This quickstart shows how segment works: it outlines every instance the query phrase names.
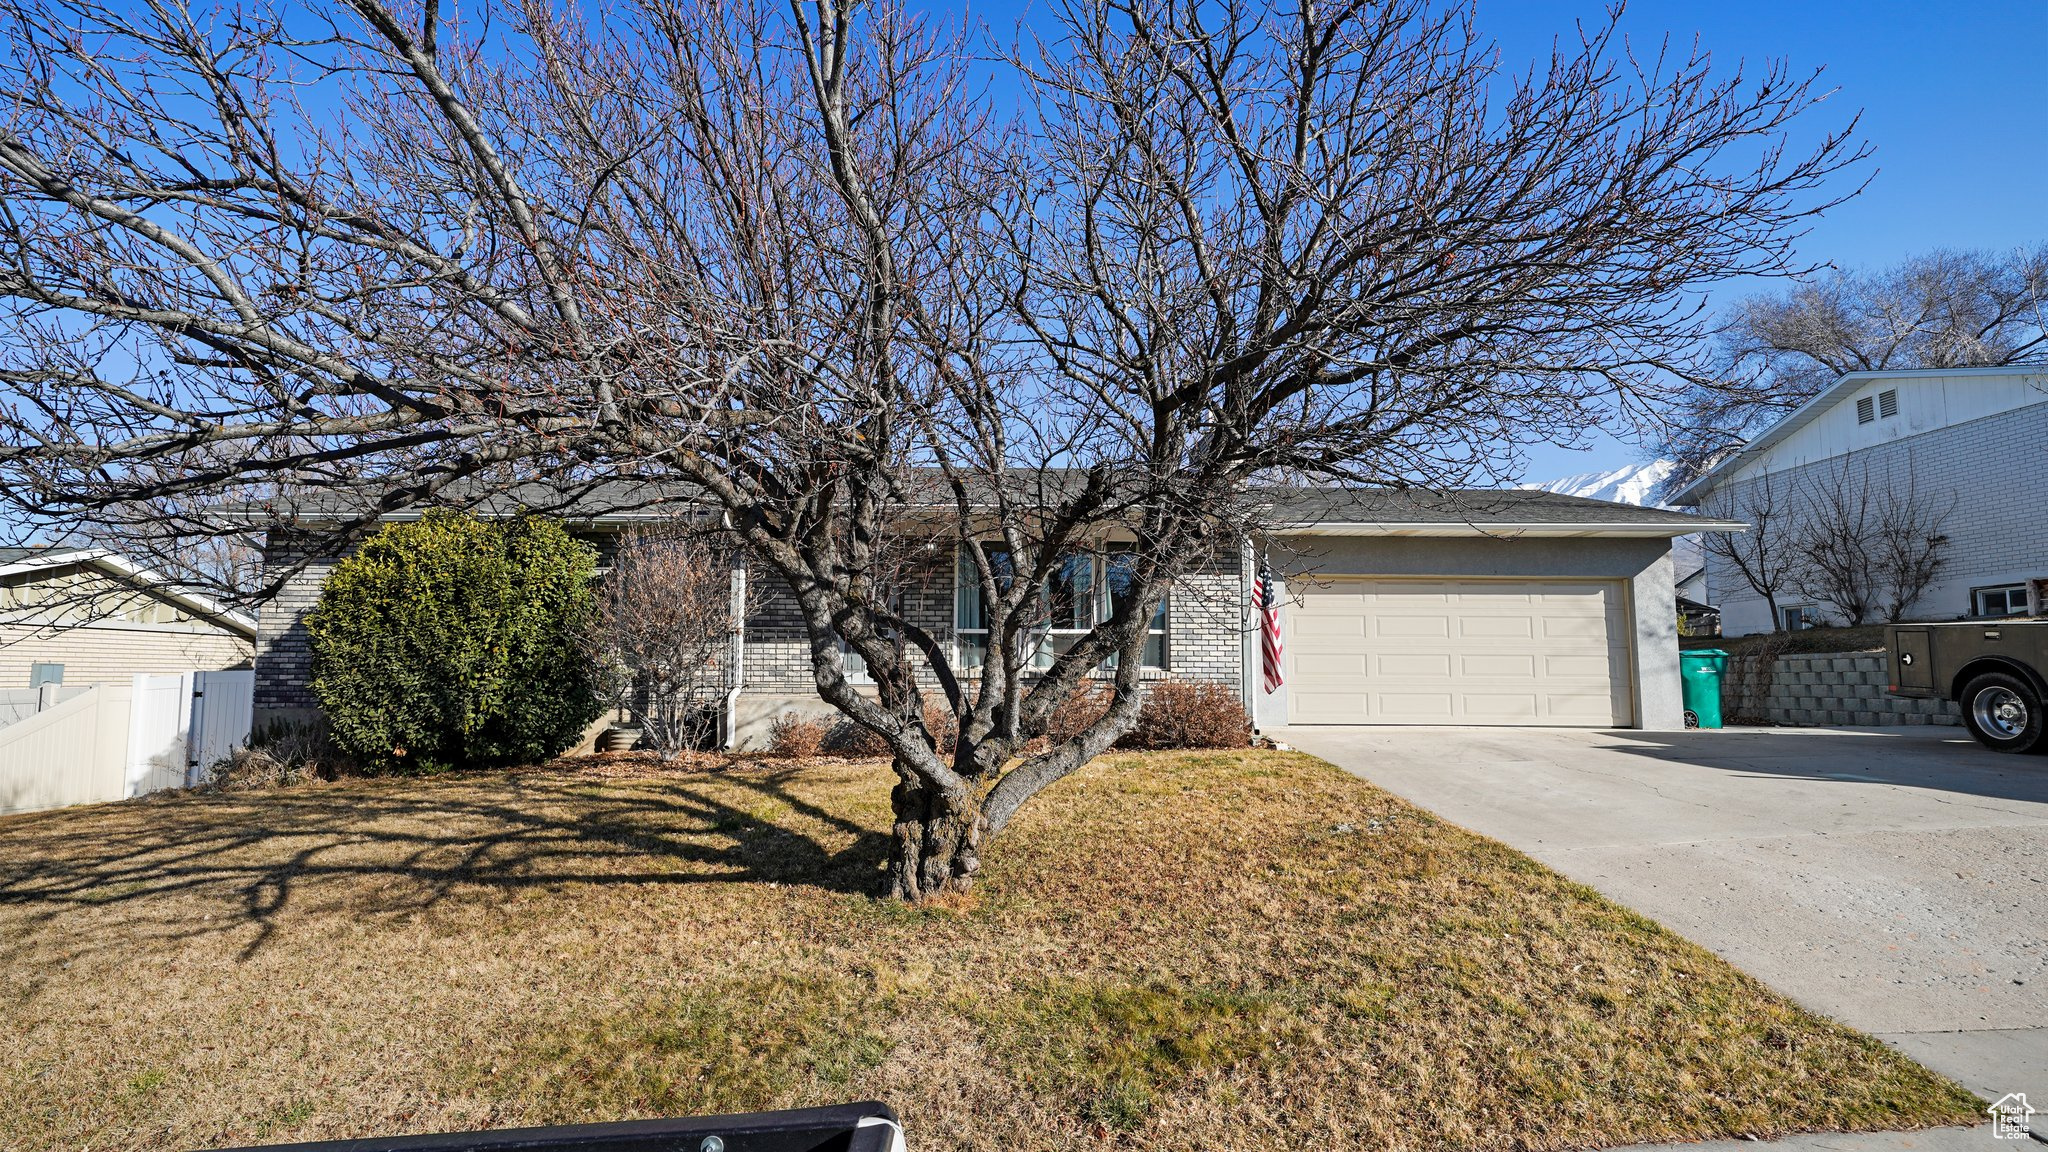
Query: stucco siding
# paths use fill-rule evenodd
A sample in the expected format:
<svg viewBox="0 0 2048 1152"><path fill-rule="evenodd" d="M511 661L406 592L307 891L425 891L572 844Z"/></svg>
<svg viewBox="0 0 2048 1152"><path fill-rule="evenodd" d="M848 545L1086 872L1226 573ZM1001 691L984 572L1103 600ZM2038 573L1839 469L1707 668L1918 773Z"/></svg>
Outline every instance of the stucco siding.
<svg viewBox="0 0 2048 1152"><path fill-rule="evenodd" d="M1971 589L2048 577L2048 518L2037 511L2048 506L2048 403L2039 403L1867 446L1847 456L1835 456L1772 470L1767 478L1775 501L1782 506L1817 484L1838 482L1843 475L1897 488L1909 483L1918 496L1952 509L1943 529L1948 537L1945 569L1908 616L1916 620L1948 620L1969 615ZM1707 595L1722 611L1723 631L1730 636L1769 631L1773 626L1766 603L1724 559L1708 556ZM1715 484L1707 506L1740 518L1764 481L1759 470L1747 469L1740 476ZM1818 602L1813 596L1791 589L1779 596L1780 605Z"/></svg>

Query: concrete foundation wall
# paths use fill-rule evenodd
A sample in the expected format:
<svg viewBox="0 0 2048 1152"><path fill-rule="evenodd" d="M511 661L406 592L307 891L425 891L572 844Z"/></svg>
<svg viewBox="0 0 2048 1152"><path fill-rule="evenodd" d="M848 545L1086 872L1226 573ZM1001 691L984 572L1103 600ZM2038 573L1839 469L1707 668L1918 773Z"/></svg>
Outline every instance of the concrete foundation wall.
<svg viewBox="0 0 2048 1152"><path fill-rule="evenodd" d="M1723 680L1723 711L1730 720L1754 719L1791 726L1819 726L1960 725L1959 706L1948 700L1892 697L1885 692L1889 679L1888 655L1878 652L1780 656L1774 660L1768 685L1745 686L1731 659L1730 674Z"/></svg>

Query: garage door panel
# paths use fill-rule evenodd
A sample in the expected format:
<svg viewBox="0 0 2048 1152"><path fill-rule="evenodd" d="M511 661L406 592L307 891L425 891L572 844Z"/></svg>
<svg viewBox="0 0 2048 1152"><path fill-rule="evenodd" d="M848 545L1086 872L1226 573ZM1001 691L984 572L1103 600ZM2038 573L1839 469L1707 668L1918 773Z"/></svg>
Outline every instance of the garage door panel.
<svg viewBox="0 0 2048 1152"><path fill-rule="evenodd" d="M1369 655L1363 652L1344 653L1305 653L1297 657L1296 666L1302 679L1310 682L1335 678L1354 678L1368 676Z"/></svg>
<svg viewBox="0 0 2048 1152"><path fill-rule="evenodd" d="M1551 720L1582 723L1594 726L1607 726L1612 723L1613 701L1607 692L1587 692L1582 694L1550 693L1546 696L1547 711Z"/></svg>
<svg viewBox="0 0 2048 1152"><path fill-rule="evenodd" d="M1412 692L1383 692L1374 694L1374 702L1379 706L1373 719L1391 723L1430 723L1449 722L1456 717L1455 694L1448 691L1434 693Z"/></svg>
<svg viewBox="0 0 2048 1152"><path fill-rule="evenodd" d="M1467 638L1493 640L1531 639L1537 635L1539 623L1526 615L1498 616L1468 614L1458 618L1458 634Z"/></svg>
<svg viewBox="0 0 2048 1152"><path fill-rule="evenodd" d="M1630 723L1628 625L1620 584L1613 582L1374 579L1325 579L1300 590L1303 600L1289 608L1289 711L1292 722L1609 726Z"/></svg>
<svg viewBox="0 0 2048 1152"><path fill-rule="evenodd" d="M1452 618L1447 614L1424 615L1381 615L1372 618L1366 634L1388 639L1447 638L1452 634Z"/></svg>
<svg viewBox="0 0 2048 1152"><path fill-rule="evenodd" d="M1453 657L1447 653L1380 653L1373 658L1373 670L1380 677L1408 677L1446 679L1452 675Z"/></svg>
<svg viewBox="0 0 2048 1152"><path fill-rule="evenodd" d="M1553 680L1588 679L1605 680L1624 664L1625 656L1619 660L1613 652L1596 655L1573 655L1550 653L1541 655L1541 675ZM1533 666L1529 675L1537 675Z"/></svg>
<svg viewBox="0 0 2048 1152"><path fill-rule="evenodd" d="M1533 653L1515 654L1469 654L1458 657L1458 674L1468 678L1507 678L1529 681L1536 677L1539 657Z"/></svg>

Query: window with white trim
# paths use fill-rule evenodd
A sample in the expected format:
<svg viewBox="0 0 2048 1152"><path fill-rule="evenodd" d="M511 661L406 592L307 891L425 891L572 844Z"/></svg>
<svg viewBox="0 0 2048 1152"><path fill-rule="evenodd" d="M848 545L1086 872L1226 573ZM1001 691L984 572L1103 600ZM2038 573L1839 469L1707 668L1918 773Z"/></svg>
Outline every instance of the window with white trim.
<svg viewBox="0 0 2048 1152"><path fill-rule="evenodd" d="M1044 612L1043 634L1029 665L1044 670L1096 625L1107 620L1130 592L1133 581L1129 545L1112 545L1100 553L1075 554L1060 561L1047 580L1039 598ZM955 627L959 665L964 669L979 668L986 659L989 620L974 555L964 547L957 552L955 610ZM1167 668L1167 599L1163 597L1149 625L1141 663L1147 669ZM1007 586L1014 570L1006 550L984 547L1000 586Z"/></svg>
<svg viewBox="0 0 2048 1152"><path fill-rule="evenodd" d="M1780 608L1781 627L1786 631L1798 631L1819 627L1821 623L1815 605L1787 605Z"/></svg>
<svg viewBox="0 0 2048 1152"><path fill-rule="evenodd" d="M2013 584L1972 589L1972 615L1982 617L2000 617L2022 615L2027 612L2027 590L2025 584Z"/></svg>

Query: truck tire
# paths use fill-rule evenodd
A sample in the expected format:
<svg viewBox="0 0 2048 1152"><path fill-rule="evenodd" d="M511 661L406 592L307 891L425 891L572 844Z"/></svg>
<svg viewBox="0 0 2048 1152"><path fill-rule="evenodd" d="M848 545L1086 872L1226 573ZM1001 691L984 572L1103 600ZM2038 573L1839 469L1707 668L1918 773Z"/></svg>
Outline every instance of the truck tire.
<svg viewBox="0 0 2048 1152"><path fill-rule="evenodd" d="M2026 681L2007 673L1991 672L1973 678L1965 687L1959 699L1963 719L1973 736L1986 747L1996 751L2013 753L2048 752L2048 714L2038 692Z"/></svg>

